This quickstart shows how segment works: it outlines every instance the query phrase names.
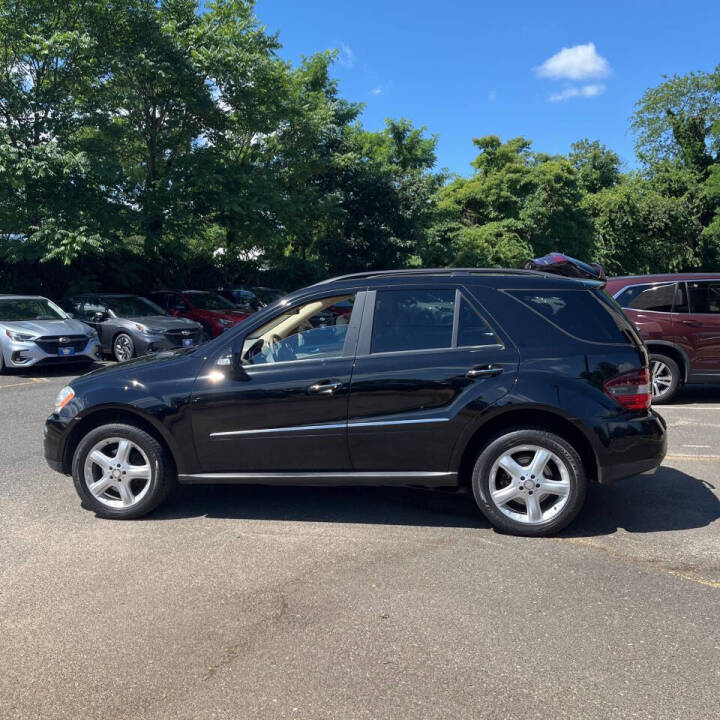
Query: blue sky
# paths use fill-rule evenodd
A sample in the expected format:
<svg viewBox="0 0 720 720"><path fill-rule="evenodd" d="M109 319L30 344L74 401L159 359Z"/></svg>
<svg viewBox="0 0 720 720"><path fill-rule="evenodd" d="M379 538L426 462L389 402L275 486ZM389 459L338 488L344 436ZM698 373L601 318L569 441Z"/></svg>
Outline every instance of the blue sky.
<svg viewBox="0 0 720 720"><path fill-rule="evenodd" d="M343 97L367 104L361 120L368 129L379 129L387 117L405 117L439 135L438 165L465 175L475 154L471 138L496 133L504 139L523 135L533 140L535 149L552 153L567 152L571 143L580 138L598 139L618 152L628 167L634 167L633 138L628 129L628 117L645 89L661 81L661 75L713 69L720 61L720 1L617 0L561 2L549 0L489 2L478 0L257 0L256 14L269 31L279 31L283 57L297 63L301 56L331 47L341 52L335 70Z"/></svg>

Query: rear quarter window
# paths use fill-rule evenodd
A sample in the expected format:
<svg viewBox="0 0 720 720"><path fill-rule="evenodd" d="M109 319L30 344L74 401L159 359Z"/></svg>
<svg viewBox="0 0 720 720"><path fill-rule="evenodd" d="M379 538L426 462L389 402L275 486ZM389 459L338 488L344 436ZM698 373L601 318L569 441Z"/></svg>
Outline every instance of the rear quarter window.
<svg viewBox="0 0 720 720"><path fill-rule="evenodd" d="M576 290L509 290L505 292L548 322L568 334L585 341L594 342L627 343L627 322L622 314L614 309L609 303L602 302L591 290L580 289Z"/></svg>

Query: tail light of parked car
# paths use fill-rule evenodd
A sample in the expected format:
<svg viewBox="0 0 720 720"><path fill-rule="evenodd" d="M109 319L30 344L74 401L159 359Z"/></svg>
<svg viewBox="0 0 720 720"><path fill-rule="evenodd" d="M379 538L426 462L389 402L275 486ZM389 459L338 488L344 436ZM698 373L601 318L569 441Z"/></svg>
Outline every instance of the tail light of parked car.
<svg viewBox="0 0 720 720"><path fill-rule="evenodd" d="M644 410L650 407L652 398L650 373L648 367L624 373L604 383L604 392L627 410Z"/></svg>

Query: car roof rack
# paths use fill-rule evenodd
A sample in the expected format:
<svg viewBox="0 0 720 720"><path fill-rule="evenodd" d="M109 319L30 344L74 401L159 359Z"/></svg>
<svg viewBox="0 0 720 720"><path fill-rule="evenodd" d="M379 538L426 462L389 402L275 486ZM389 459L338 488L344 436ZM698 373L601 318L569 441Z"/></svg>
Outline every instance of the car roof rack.
<svg viewBox="0 0 720 720"><path fill-rule="evenodd" d="M320 285L348 280L379 277L398 276L430 275L451 276L468 274L491 275L536 275L538 271L525 269L491 268L417 268L413 269L399 269L391 270L369 271L349 274L327 279L315 284Z"/></svg>

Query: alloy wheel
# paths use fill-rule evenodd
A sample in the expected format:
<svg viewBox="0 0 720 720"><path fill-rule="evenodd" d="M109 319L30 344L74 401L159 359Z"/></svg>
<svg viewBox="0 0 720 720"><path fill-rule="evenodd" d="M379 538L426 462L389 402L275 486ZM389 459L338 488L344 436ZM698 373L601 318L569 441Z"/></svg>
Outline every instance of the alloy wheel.
<svg viewBox="0 0 720 720"><path fill-rule="evenodd" d="M101 440L92 447L86 458L84 466L84 481L91 494L101 503L109 507L126 509L139 503L150 489L152 476L150 463L146 454L140 446L126 438L112 437Z"/></svg>
<svg viewBox="0 0 720 720"><path fill-rule="evenodd" d="M673 378L672 371L668 365L659 360L652 360L650 365L652 381L652 395L653 399L659 398L666 394L672 386L673 382Z"/></svg>
<svg viewBox="0 0 720 720"><path fill-rule="evenodd" d="M491 498L498 510L511 519L527 525L534 525L546 522L556 516L567 503L571 492L570 472L564 460L547 448L537 445L524 444L513 447L503 453L494 463L491 469L489 486Z"/></svg>
<svg viewBox="0 0 720 720"><path fill-rule="evenodd" d="M119 334L115 340L113 346L116 359L121 362L132 358L134 350L133 344L131 338L125 334Z"/></svg>

